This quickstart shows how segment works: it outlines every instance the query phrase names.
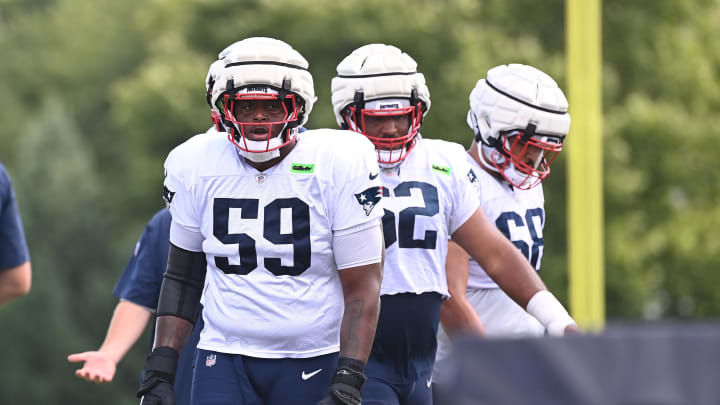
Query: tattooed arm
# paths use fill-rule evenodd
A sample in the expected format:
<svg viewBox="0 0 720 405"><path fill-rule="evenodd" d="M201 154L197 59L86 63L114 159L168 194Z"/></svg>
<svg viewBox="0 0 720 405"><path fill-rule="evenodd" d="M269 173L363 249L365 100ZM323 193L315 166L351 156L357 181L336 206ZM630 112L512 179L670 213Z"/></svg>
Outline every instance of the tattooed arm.
<svg viewBox="0 0 720 405"><path fill-rule="evenodd" d="M381 224L356 232L334 237L334 252L339 271L339 276L343 291L345 307L340 332L340 348L338 364L327 394L316 405L361 404L361 390L366 379L364 368L370 354L376 330L380 308L380 293L385 253ZM352 265L351 264L368 263L372 264Z"/></svg>
<svg viewBox="0 0 720 405"><path fill-rule="evenodd" d="M340 357L344 357L356 359L366 364L369 356L375 334L379 313L380 306L379 295L382 276L383 262L345 269L339 272L340 278L342 284L345 302L345 310L341 326L340 341Z"/></svg>

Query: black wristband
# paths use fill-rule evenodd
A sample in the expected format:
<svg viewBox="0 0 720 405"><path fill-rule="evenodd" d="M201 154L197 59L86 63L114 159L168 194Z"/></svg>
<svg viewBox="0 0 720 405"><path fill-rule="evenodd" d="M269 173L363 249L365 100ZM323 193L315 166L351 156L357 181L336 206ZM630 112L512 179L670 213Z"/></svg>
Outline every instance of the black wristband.
<svg viewBox="0 0 720 405"><path fill-rule="evenodd" d="M176 350L169 347L164 346L155 348L146 358L145 367L144 366L145 374L149 372L155 376L159 377L171 384L174 384L174 382L179 354Z"/></svg>
<svg viewBox="0 0 720 405"><path fill-rule="evenodd" d="M359 390L361 390L366 378L363 372L364 371L365 363L359 360L347 357L341 357L338 362L338 365L334 376L331 383L332 385L339 384L346 384Z"/></svg>

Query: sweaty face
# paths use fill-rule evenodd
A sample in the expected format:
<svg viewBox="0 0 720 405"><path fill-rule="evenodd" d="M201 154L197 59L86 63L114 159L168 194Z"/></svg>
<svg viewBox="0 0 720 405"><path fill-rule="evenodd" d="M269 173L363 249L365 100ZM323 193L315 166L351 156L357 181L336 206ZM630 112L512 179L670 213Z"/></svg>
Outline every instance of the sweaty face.
<svg viewBox="0 0 720 405"><path fill-rule="evenodd" d="M236 121L240 123L244 134L249 140L258 141L264 140L278 136L284 126L281 122L287 117L287 110L283 102L278 99L256 99L242 100L234 100L233 113Z"/></svg>

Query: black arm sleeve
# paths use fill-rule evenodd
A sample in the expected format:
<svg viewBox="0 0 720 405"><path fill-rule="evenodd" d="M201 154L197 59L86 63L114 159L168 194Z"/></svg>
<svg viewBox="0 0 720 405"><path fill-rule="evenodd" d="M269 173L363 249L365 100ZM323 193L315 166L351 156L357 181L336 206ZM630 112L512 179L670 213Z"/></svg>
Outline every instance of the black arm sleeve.
<svg viewBox="0 0 720 405"><path fill-rule="evenodd" d="M161 288L156 316L170 315L178 317L194 323L196 319L207 267L205 253L185 250L170 243L168 261Z"/></svg>

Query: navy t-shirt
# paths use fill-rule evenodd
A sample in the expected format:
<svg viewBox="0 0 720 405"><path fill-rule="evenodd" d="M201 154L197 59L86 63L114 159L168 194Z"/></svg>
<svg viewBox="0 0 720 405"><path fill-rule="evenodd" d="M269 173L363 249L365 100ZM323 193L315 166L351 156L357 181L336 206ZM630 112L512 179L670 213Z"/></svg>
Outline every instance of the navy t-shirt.
<svg viewBox="0 0 720 405"><path fill-rule="evenodd" d="M129 301L152 310L156 310L168 256L171 215L167 209L162 209L154 215L147 225L135 248L135 251L112 293L119 298ZM177 405L190 405L190 397L192 377L193 359L195 351L203 325L202 316L198 316L192 333L179 359L175 383ZM149 345L152 347L152 337Z"/></svg>
<svg viewBox="0 0 720 405"><path fill-rule="evenodd" d="M15 197L10 178L4 166L0 162L0 271L16 267L28 261L29 261L29 253Z"/></svg>

